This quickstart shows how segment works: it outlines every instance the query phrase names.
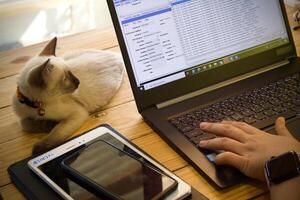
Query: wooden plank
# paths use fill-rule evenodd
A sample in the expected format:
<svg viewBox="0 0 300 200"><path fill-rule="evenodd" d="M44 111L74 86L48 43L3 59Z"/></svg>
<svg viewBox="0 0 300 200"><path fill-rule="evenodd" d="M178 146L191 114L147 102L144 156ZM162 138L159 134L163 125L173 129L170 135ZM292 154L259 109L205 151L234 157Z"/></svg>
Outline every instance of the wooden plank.
<svg viewBox="0 0 300 200"><path fill-rule="evenodd" d="M197 190L212 200L224 199L228 200L247 199L257 196L267 191L267 187L264 183L252 180L248 180L243 183L237 185L223 190L218 190L215 188L205 179L193 168L190 166L188 166L175 172L175 174L180 177L195 188Z"/></svg>
<svg viewBox="0 0 300 200"><path fill-rule="evenodd" d="M265 193L261 195L259 195L258 197L252 198L255 200L270 200L271 199L270 194L268 191L267 193Z"/></svg>
<svg viewBox="0 0 300 200"><path fill-rule="evenodd" d="M107 49L118 46L118 44L113 27L109 27L104 29L97 29L64 37L64 39L58 38L57 49L57 55L62 55L64 52L76 49L90 49L88 48L97 49ZM8 51L0 52L0 78L1 78L17 74L25 63L32 57L36 55L41 51L48 41L41 43L21 48Z"/></svg>
<svg viewBox="0 0 300 200"><path fill-rule="evenodd" d="M13 113L12 108L11 106L8 107L0 109L0 144L16 138L21 136L25 133L22 132L20 124L18 123L18 119L16 115Z"/></svg>
<svg viewBox="0 0 300 200"><path fill-rule="evenodd" d="M152 133L143 137L138 138L132 141L136 144L136 145L142 148L142 149L167 168L172 171L174 171L188 165L188 163L182 158L165 142L160 138L158 134L157 134L153 132Z"/></svg>
<svg viewBox="0 0 300 200"><path fill-rule="evenodd" d="M4 78L0 79L0 108L5 107L11 105L13 96L16 91L16 84L17 76L15 75L16 76L11 76Z"/></svg>
<svg viewBox="0 0 300 200"><path fill-rule="evenodd" d="M19 193L19 190L12 184L8 184L10 185L6 185L2 187L0 187L0 194L2 194L3 199L6 200L26 200L26 199L20 191Z"/></svg>
<svg viewBox="0 0 300 200"><path fill-rule="evenodd" d="M32 135L28 134L24 134L24 136L20 138L6 142L7 143L2 143L0 147L0 164L1 162L0 169L0 186L6 185L6 184L10 183L10 180L7 172L7 168L12 164L17 161L27 157L32 154L31 153L31 149L33 144L35 143L41 138L42 134L36 134Z"/></svg>

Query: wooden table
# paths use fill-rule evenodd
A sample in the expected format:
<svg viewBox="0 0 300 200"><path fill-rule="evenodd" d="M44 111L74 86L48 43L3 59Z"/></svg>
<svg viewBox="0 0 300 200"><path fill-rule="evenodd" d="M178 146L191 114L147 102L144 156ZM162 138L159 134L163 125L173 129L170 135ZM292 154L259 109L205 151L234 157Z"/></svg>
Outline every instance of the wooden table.
<svg viewBox="0 0 300 200"><path fill-rule="evenodd" d="M258 181L250 180L230 188L219 191L214 188L158 136L143 120L137 111L127 76L120 90L110 103L102 109L102 111L90 117L88 121L75 133L75 135L103 123L107 123L111 125L173 172L210 199L270 199L266 186ZM0 53L0 192L5 200L20 200L25 199L24 197L11 182L7 172L7 167L13 163L31 155L31 149L34 143L40 140L45 134L34 134L26 133L22 131L17 119L12 110L11 104L11 100L16 88L16 78L20 70L26 61L39 52L46 43L42 43L18 49ZM109 27L101 30L94 30L61 38L58 41L58 49L57 54L60 55L69 50L76 49L93 48L120 52L115 34L113 28ZM297 52L299 52L300 38L299 32L293 32L294 37L297 48ZM293 11L291 8L287 8L290 17Z"/></svg>

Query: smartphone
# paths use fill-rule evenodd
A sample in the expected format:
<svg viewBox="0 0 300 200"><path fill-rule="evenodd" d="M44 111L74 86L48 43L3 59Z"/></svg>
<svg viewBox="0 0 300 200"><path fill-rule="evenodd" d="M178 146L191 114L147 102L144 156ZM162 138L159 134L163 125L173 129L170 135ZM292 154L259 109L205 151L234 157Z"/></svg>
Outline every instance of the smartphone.
<svg viewBox="0 0 300 200"><path fill-rule="evenodd" d="M177 188L177 181L164 173L156 169L142 160L137 158L126 152L126 148L120 149L105 141L99 140L72 154L63 160L61 164L63 169L69 178L94 194L111 199L122 200L134 200L138 199L143 200L152 200L161 199Z"/></svg>

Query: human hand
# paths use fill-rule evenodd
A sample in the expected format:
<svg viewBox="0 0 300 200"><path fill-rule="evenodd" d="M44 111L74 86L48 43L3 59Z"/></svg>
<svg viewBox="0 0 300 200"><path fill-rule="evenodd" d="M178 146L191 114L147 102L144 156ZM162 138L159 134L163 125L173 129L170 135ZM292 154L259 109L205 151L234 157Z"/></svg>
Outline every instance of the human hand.
<svg viewBox="0 0 300 200"><path fill-rule="evenodd" d="M230 165L240 170L241 172L250 177L265 181L264 172L264 166L267 160L268 160L273 156L277 156L288 151L293 151L300 152L300 143L290 134L285 125L285 119L281 117L276 120L275 128L278 135L273 135L260 130L254 127L242 122L225 121L221 123L210 123L204 122L200 124L200 128L205 131L213 133L219 136L225 136L199 142L200 147L215 150L224 150L224 152L217 155L215 162L218 165Z"/></svg>

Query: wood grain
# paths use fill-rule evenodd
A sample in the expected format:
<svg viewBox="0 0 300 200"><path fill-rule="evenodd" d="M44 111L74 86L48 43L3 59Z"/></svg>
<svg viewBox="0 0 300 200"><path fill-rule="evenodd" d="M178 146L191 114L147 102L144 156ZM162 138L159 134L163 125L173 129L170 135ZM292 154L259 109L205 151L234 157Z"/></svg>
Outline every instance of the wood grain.
<svg viewBox="0 0 300 200"><path fill-rule="evenodd" d="M17 76L15 75L16 76L11 76L0 79L0 108L6 107L10 105L11 105L12 98L14 94L16 91L17 86L16 85Z"/></svg>
<svg viewBox="0 0 300 200"><path fill-rule="evenodd" d="M242 183L224 190L217 190L210 184L197 172L196 172L194 168L190 166L185 167L185 168L175 171L175 174L184 179L187 183L191 185L200 192L206 196L210 199L224 199L228 200L243 199L249 199L255 196L259 195L263 193L267 190L266 186L260 182L254 181L246 181Z"/></svg>
<svg viewBox="0 0 300 200"><path fill-rule="evenodd" d="M12 108L11 106L8 107L0 109L0 136L1 134L0 140L0 144L4 143L10 140L12 140L23 135L21 128L21 126L19 125L17 116L13 113ZM0 158L1 160L1 156Z"/></svg>
<svg viewBox="0 0 300 200"><path fill-rule="evenodd" d="M3 200L26 200L26 199L23 195L22 193L18 192L18 189L12 184L7 185L2 187L0 187L0 193L2 194Z"/></svg>
<svg viewBox="0 0 300 200"><path fill-rule="evenodd" d="M269 192L265 193L264 193L252 199L257 200L270 200L271 196L270 198L270 193Z"/></svg>

